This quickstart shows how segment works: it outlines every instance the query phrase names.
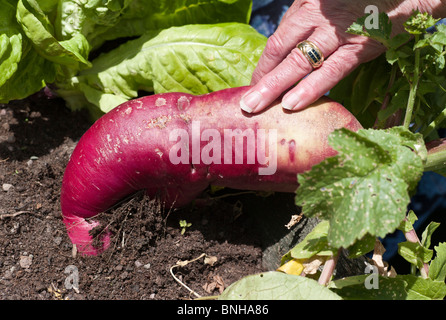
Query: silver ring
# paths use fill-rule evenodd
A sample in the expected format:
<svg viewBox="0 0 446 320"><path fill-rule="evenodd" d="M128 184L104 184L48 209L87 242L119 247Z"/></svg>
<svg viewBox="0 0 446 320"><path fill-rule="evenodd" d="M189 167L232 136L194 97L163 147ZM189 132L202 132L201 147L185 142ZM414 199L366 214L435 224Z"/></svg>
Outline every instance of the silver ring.
<svg viewBox="0 0 446 320"><path fill-rule="evenodd" d="M323 64L324 58L324 57L321 51L315 44L310 41L306 40L300 42L296 47L301 51L310 63L314 69L318 68Z"/></svg>

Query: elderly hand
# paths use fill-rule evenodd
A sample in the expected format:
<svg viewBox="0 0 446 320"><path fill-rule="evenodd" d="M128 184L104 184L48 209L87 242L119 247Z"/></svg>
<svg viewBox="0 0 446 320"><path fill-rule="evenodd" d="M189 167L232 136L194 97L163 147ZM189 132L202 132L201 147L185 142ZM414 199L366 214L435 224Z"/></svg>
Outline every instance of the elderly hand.
<svg viewBox="0 0 446 320"><path fill-rule="evenodd" d="M251 88L242 98L240 105L243 110L250 113L259 112L269 105L283 93L297 83L294 87L285 94L282 99L282 107L289 110L301 110L322 96L332 88L359 65L375 58L385 51L385 47L379 43L366 37L345 33L349 26L360 17L365 15L365 10L368 5L375 5L380 12L386 12L393 23L393 35L403 30L403 24L411 14L413 10L418 10L432 14L436 11L437 15L445 11L446 4L442 3L444 0L296 0L286 13L276 31L269 39L252 77ZM319 68L314 68L302 52L296 46L306 39L318 47L325 60Z"/></svg>

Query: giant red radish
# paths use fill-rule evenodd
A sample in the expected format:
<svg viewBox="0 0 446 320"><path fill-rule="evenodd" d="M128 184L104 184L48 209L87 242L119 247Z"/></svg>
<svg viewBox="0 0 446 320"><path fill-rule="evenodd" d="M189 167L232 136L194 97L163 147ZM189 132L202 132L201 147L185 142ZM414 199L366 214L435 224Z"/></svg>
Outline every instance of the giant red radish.
<svg viewBox="0 0 446 320"><path fill-rule="evenodd" d="M290 112L282 109L277 102L260 114L250 115L240 110L239 103L241 97L249 87L238 87L198 96L181 93L169 93L147 96L124 103L98 119L79 141L66 167L61 192L61 207L64 222L71 240L82 254L97 254L108 247L111 235L105 231L99 246L94 246L90 231L100 223L94 217L108 209L123 198L139 190L146 190L149 196L159 195L168 205L182 206L192 201L210 185L215 185L237 189L294 192L297 187L297 174L306 171L326 158L337 153L328 145L327 138L334 129L344 127L355 131L361 128L360 123L341 105L324 97L301 112Z"/></svg>

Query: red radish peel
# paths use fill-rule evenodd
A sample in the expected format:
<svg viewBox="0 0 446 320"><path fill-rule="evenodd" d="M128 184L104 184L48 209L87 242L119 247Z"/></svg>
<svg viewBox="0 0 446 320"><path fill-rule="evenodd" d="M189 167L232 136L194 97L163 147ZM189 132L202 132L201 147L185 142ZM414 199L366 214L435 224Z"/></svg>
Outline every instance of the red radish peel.
<svg viewBox="0 0 446 320"><path fill-rule="evenodd" d="M249 87L238 87L198 96L181 93L168 93L149 96L129 101L117 107L96 121L80 140L69 161L64 175L61 193L61 204L63 219L72 242L77 245L78 252L89 255L99 254L109 246L111 236L107 231L101 238L102 245L95 247L90 231L100 223L93 217L105 211L125 197L139 190L145 190L149 196L153 197L159 194L167 205L182 206L192 201L211 184L235 189L295 192L297 186L297 174L306 171L326 158L337 153L328 145L327 138L334 129L344 127L355 131L361 128L359 122L343 106L326 98L321 99L303 111L293 113L284 110L275 103L267 110L257 115L250 115L240 111L239 100ZM254 132L254 139L247 138L242 152L234 145L232 149L224 139L226 132ZM219 135L223 138L220 142L214 141Z"/></svg>

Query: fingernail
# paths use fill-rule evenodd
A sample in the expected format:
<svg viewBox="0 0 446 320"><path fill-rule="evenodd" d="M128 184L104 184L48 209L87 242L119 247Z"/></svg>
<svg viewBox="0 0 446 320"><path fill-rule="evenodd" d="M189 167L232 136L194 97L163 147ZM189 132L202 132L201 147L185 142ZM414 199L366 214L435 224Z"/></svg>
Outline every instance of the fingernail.
<svg viewBox="0 0 446 320"><path fill-rule="evenodd" d="M290 93L290 94L284 97L281 103L283 108L289 110L294 110L298 108L301 100L300 95L295 93Z"/></svg>
<svg viewBox="0 0 446 320"><path fill-rule="evenodd" d="M240 104L241 109L249 113L252 113L255 108L257 107L260 102L262 98L262 96L258 91L254 91L250 93L249 93L241 99Z"/></svg>

